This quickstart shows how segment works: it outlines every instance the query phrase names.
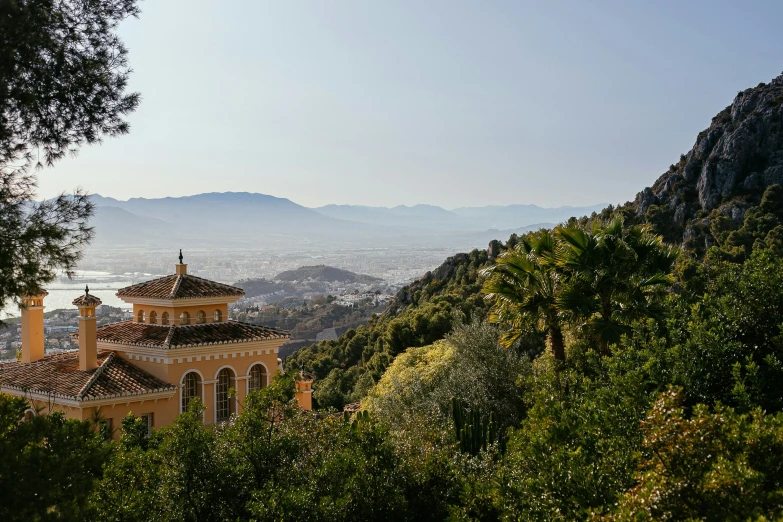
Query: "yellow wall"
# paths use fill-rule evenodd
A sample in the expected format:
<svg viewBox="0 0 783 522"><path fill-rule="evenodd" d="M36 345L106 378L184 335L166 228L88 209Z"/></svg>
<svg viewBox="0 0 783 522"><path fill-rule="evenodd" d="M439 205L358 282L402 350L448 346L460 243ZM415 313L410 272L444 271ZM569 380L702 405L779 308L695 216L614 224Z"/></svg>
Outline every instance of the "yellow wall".
<svg viewBox="0 0 783 522"><path fill-rule="evenodd" d="M44 311L42 306L22 308L21 327L22 357L22 362L26 363L36 361L42 359L44 355L44 320L43 315Z"/></svg>
<svg viewBox="0 0 783 522"><path fill-rule="evenodd" d="M155 311L157 314L157 324L162 324L161 320L163 312L169 312L169 324L178 325L180 315L183 311L190 314L190 324L197 324L197 315L199 311L204 311L206 315L206 322L209 323L213 322L214 314L214 310L220 310L222 315L222 321L228 320L228 305L224 303L222 304L214 304L193 306L171 307L156 306L137 304L133 304L133 320L137 321L139 312L144 311L145 315L144 322L149 323L150 312Z"/></svg>
<svg viewBox="0 0 783 522"><path fill-rule="evenodd" d="M208 425L215 421L215 383L218 373L223 367L228 367L234 375L235 381L232 387L236 388L238 404L235 411L239 412L247 394L249 372L252 365L260 363L266 367L267 383L277 373L277 348L285 339L276 339L262 342L209 346L179 350L175 349L165 351L161 356L169 358L169 363L129 352L118 350L122 347L113 347L121 357L138 367L166 382L180 386L186 373L193 371L199 373L202 384L201 399L206 406L205 421ZM180 412L181 396L179 390L176 395L177 411Z"/></svg>
<svg viewBox="0 0 783 522"><path fill-rule="evenodd" d="M305 410L312 410L312 390L306 391L297 391L296 396L297 402L300 407Z"/></svg>
<svg viewBox="0 0 783 522"><path fill-rule="evenodd" d="M153 429L159 429L173 423L179 412L177 406L177 395L169 399L161 399L157 401L149 400L140 402L122 403L85 408L82 412L82 420L92 420L98 418L105 420L111 420L112 434L115 440L119 438L123 418L131 411L137 417L147 414L153 413ZM98 409L98 415L94 414Z"/></svg>
<svg viewBox="0 0 783 522"><path fill-rule="evenodd" d="M56 412L62 412L68 419L94 421L99 419L110 420L114 439L118 439L123 418L131 411L138 417L149 413L153 413L153 428L158 429L172 423L179 413L176 400L178 396L153 400L146 400L127 402L127 399L117 403L97 406L72 406L54 403L44 400L31 400L31 408L39 414L46 414Z"/></svg>

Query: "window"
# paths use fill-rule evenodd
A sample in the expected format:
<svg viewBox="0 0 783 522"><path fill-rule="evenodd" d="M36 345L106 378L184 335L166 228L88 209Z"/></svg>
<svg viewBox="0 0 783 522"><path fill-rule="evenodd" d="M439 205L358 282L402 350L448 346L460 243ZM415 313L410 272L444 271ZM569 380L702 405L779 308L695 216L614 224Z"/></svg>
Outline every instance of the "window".
<svg viewBox="0 0 783 522"><path fill-rule="evenodd" d="M149 315L149 323L152 324L157 324L157 314L155 311L151 311Z"/></svg>
<svg viewBox="0 0 783 522"><path fill-rule="evenodd" d="M166 325L170 324L169 323L169 316L168 312L163 312L161 318L161 324Z"/></svg>
<svg viewBox="0 0 783 522"><path fill-rule="evenodd" d="M183 379L183 384L181 392L181 396L182 400L181 404L183 412L187 411L189 403L194 399L201 397L201 380L199 376L196 372L188 372Z"/></svg>
<svg viewBox="0 0 783 522"><path fill-rule="evenodd" d="M180 324L183 325L189 325L190 323L190 314L187 312L182 312L180 315Z"/></svg>
<svg viewBox="0 0 783 522"><path fill-rule="evenodd" d="M28 422L32 421L33 417L35 417L36 413L33 409L29 408L24 412L24 422Z"/></svg>
<svg viewBox="0 0 783 522"><path fill-rule="evenodd" d="M221 322L222 320L222 312L219 310L215 310L213 316L213 322Z"/></svg>
<svg viewBox="0 0 783 522"><path fill-rule="evenodd" d="M197 313L197 324L202 324L206 323L206 313L202 310Z"/></svg>
<svg viewBox="0 0 783 522"><path fill-rule="evenodd" d="M147 428L147 436L149 437L152 433L154 425L154 413L148 413L140 416L141 420L146 424Z"/></svg>
<svg viewBox="0 0 783 522"><path fill-rule="evenodd" d="M141 323L145 322L145 314L143 310L139 310L138 313L137 317L137 321Z"/></svg>
<svg viewBox="0 0 783 522"><path fill-rule="evenodd" d="M98 421L98 428L99 432L104 439L105 440L110 440L113 434L112 423L112 419L102 419Z"/></svg>
<svg viewBox="0 0 783 522"><path fill-rule="evenodd" d="M228 420L234 411L233 402L230 391L232 387L233 376L232 372L227 368L223 368L218 374L215 386L215 398L216 420L219 422Z"/></svg>
<svg viewBox="0 0 783 522"><path fill-rule="evenodd" d="M266 386L266 373L264 368L261 364L257 364L252 366L249 373L249 384L248 382L249 391L257 391Z"/></svg>

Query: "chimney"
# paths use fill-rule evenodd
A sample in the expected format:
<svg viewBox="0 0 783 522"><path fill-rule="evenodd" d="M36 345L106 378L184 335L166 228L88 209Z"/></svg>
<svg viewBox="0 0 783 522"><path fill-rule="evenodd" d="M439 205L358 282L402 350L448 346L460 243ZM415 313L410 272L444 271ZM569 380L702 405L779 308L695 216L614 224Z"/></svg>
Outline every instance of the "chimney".
<svg viewBox="0 0 783 522"><path fill-rule="evenodd" d="M175 271L176 275L183 275L187 274L187 264L183 264L183 258L182 251L180 248L179 257L179 263L175 265Z"/></svg>
<svg viewBox="0 0 783 522"><path fill-rule="evenodd" d="M89 294L89 288L85 286L85 294L74 300L72 304L79 308L80 314L78 318L79 328L79 364L80 370L85 371L91 370L97 368L97 328L95 310L97 306L101 304L101 299Z"/></svg>
<svg viewBox="0 0 783 522"><path fill-rule="evenodd" d="M33 296L26 296L22 298L21 316L21 331L22 353L21 362L26 363L38 361L44 357L44 336L43 299L48 293L45 290L41 293Z"/></svg>

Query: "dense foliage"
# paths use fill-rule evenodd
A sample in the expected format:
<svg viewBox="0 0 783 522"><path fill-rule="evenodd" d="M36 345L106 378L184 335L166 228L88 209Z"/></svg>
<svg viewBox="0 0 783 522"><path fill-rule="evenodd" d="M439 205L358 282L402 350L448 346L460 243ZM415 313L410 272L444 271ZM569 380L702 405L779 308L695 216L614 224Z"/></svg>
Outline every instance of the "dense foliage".
<svg viewBox="0 0 783 522"><path fill-rule="evenodd" d="M147 436L145 424L129 416L118 442L102 442L88 423L66 421L56 415L24 421L24 400L0 398L2 425L0 440L0 507L8 520L428 520L774 520L783 517L783 311L783 260L775 242L755 241L742 257L716 244L702 263L685 253L677 260L667 293L654 295L659 314L635 314L623 321L623 334L605 350L589 321L562 321L565 358L560 361L547 351L537 309L518 324L530 329L507 348L500 344L500 330L487 322L480 269L492 262L478 252L462 257L398 296L397 309L342 341L321 344L330 356L319 393L324 402L339 404L351 398L362 399L362 413L351 416L327 409L308 413L295 406L293 379L280 375L270 386L250 396L238 415L222 426L205 428L200 404L178 418L174 424ZM508 242L506 252L522 252L543 235L537 232ZM620 262L639 262L634 256L594 266L610 274ZM298 360L319 367L318 350L310 349ZM361 335L361 351L350 344ZM36 470L47 470L45 485Z"/></svg>
<svg viewBox="0 0 783 522"><path fill-rule="evenodd" d="M139 94L125 92L130 71L127 61L127 50L115 32L121 20L138 15L137 0L1 0L0 5L0 171L32 164L52 164L83 145L99 142L102 136L114 136L127 133L130 127L124 117L135 109L139 101Z"/></svg>
<svg viewBox="0 0 783 522"><path fill-rule="evenodd" d="M319 406L340 408L347 403L360 400L378 380L395 357L409 348L425 346L443 338L451 330L456 315L469 319L485 316L487 305L480 294L481 282L480 270L488 261L486 251L475 250L468 254L461 254L448 259L442 266L399 292L394 302L382 316L373 318L365 325L352 329L335 341L325 341L301 350L287 359L286 364L296 367L303 367L317 376L315 398Z"/></svg>

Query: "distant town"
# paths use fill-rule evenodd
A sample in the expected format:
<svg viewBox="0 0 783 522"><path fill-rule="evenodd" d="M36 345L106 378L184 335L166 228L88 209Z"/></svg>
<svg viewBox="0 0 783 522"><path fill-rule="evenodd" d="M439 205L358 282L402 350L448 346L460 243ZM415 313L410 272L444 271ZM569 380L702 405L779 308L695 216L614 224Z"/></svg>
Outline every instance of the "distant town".
<svg viewBox="0 0 783 522"><path fill-rule="evenodd" d="M245 296L233 305L229 312L231 319L278 327L291 331L291 340L281 348L281 354L286 357L301 347L326 339L335 339L348 329L363 324L374 315L382 313L400 287L424 272L422 268L415 268L413 259L406 256L386 256L384 263L377 263L379 258L367 252L355 252L339 257L348 262L342 265L364 267L369 272L386 275L387 279L321 264L295 267L296 261L273 255L266 261L253 265L251 256L234 256L231 261L213 261L208 254L192 254L193 273L199 277L221 279L226 282L237 279L233 284L245 290ZM153 265L138 266L132 258L103 253L101 266L112 271L83 270L72 279L62 278L49 292L44 319L45 335L45 353L50 354L77 349L70 335L77 330L77 310L69 302L81 292L84 285L92 285L96 293L111 296L121 287L135 283L137 279L154 278ZM0 360L14 360L21 346L21 327L18 311L8 310L0 330ZM108 302L96 308L98 326L114 322L133 319L130 309L118 299ZM324 256L302 257L298 259L320 261ZM390 257L401 264L391 269ZM267 279L262 276L272 272L277 274Z"/></svg>

